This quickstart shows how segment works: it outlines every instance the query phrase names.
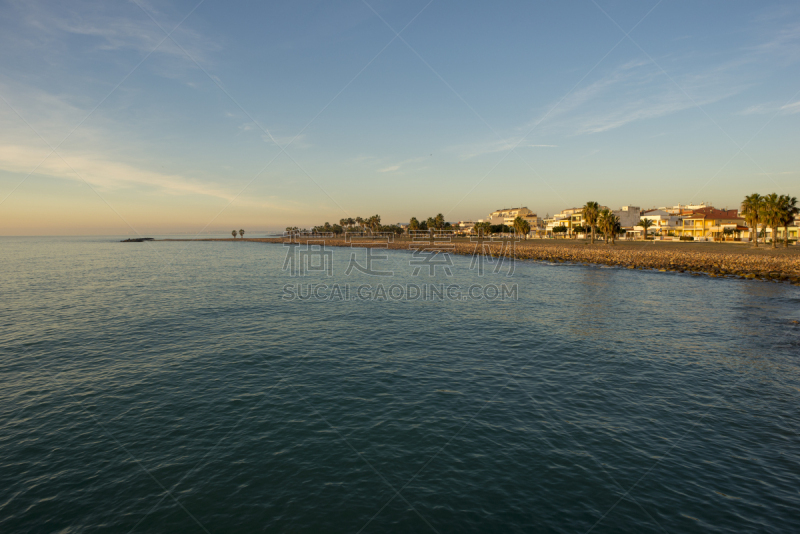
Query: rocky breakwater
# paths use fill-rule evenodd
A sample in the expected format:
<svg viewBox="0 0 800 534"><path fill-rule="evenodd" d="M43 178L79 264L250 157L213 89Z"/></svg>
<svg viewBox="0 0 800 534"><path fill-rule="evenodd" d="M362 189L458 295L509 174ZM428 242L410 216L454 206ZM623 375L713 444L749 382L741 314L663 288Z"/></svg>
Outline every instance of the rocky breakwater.
<svg viewBox="0 0 800 534"><path fill-rule="evenodd" d="M692 245L669 245L663 248L650 249L650 245L639 246L617 245L569 243L560 244L538 241L518 241L513 248L514 258L555 263L560 262L609 265L621 268L677 272L714 277L732 277L790 283L800 286L800 254L783 254L763 249L757 254L744 252L718 252L706 250L699 251L685 248ZM455 241L450 250L461 255L473 255L478 249L475 242ZM497 256L508 252L508 245L503 246L498 242L483 242L483 253ZM388 244L375 242L375 246L410 250L409 240L399 240ZM326 246L352 246L342 238L334 239L324 239ZM278 238L264 241L282 242L287 240ZM366 242L358 246L370 246ZM318 243L323 240L312 240Z"/></svg>
<svg viewBox="0 0 800 534"><path fill-rule="evenodd" d="M800 256L777 256L736 253L701 252L682 249L670 250L639 250L627 248L616 248L612 245L576 246L539 246L522 242L515 247L515 257L537 261L583 263L610 265L622 268L682 272L693 274L705 274L712 277L735 277L783 282L789 282L800 286ZM474 245L456 245L456 253L473 254ZM499 254L501 250L499 245L490 245L493 254Z"/></svg>

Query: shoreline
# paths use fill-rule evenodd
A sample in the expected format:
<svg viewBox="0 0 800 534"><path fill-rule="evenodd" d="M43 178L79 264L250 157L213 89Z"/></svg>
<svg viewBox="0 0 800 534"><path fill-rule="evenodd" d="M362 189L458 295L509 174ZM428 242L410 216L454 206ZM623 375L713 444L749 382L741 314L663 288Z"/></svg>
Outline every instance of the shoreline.
<svg viewBox="0 0 800 534"><path fill-rule="evenodd" d="M800 287L800 247L796 246L772 248L768 245L762 245L756 248L749 244L717 243L694 243L619 241L614 245L607 245L600 241L592 245L586 240L523 240L516 243L513 256L517 259L559 263L594 264L641 270L653 270L663 272L676 272L698 275L790 283ZM279 238L210 239L168 239L156 241L194 241L247 242L280 244L289 242L289 238ZM476 244L466 239L454 239L449 246L451 254L472 255L476 249ZM303 238L294 240L302 244L311 241L317 244L323 243L327 246L348 248L352 245L341 238ZM401 237L390 243L375 241L375 246L383 245L392 250L410 250L411 239ZM498 242L486 242L484 250L494 255L500 254L502 245ZM359 246L369 246L369 243L359 243ZM426 248L438 248L430 245Z"/></svg>

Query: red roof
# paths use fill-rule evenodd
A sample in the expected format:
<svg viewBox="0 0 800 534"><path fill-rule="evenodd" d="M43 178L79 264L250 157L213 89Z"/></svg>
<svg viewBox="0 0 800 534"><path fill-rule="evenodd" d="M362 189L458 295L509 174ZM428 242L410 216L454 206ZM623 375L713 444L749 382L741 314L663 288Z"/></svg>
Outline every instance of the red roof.
<svg viewBox="0 0 800 534"><path fill-rule="evenodd" d="M737 209L725 210L721 210L711 207L706 207L690 211L692 212L688 213L685 218L694 219L742 219L739 215Z"/></svg>

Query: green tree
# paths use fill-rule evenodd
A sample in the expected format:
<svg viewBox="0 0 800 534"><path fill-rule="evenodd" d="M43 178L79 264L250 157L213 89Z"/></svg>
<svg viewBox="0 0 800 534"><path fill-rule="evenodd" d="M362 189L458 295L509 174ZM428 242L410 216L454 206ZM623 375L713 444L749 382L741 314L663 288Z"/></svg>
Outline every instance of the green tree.
<svg viewBox="0 0 800 534"><path fill-rule="evenodd" d="M444 216L441 212L434 217L435 228L440 230L444 228L445 224L445 221Z"/></svg>
<svg viewBox="0 0 800 534"><path fill-rule="evenodd" d="M781 200L777 193L772 193L763 197L763 201L759 215L759 219L769 228L772 230L772 249L777 247L777 228L782 225L783 218Z"/></svg>
<svg viewBox="0 0 800 534"><path fill-rule="evenodd" d="M513 226L515 233L520 234L526 237L530 231L530 223L518 215L513 222Z"/></svg>
<svg viewBox="0 0 800 534"><path fill-rule="evenodd" d="M797 198L786 195L781 195L780 199L781 201L782 223L784 227L784 247L788 247L789 243L789 227L800 213L800 209L797 205Z"/></svg>
<svg viewBox="0 0 800 534"><path fill-rule="evenodd" d="M237 234L236 230L233 230L231 233L234 239L235 239Z"/></svg>
<svg viewBox="0 0 800 534"><path fill-rule="evenodd" d="M620 218L617 216L612 214L613 229L612 234L612 245L615 245L616 236L619 234L624 234L625 232L621 226Z"/></svg>
<svg viewBox="0 0 800 534"><path fill-rule="evenodd" d="M573 237L576 238L578 234L586 232L582 225L578 224L572 228Z"/></svg>
<svg viewBox="0 0 800 534"><path fill-rule="evenodd" d="M643 228L644 232L643 233L643 239L647 241L647 232L650 227L653 226L654 222L650 219L641 218L639 221L638 226L644 227Z"/></svg>
<svg viewBox="0 0 800 534"><path fill-rule="evenodd" d="M600 211L599 204L594 201L588 201L582 209L582 216L591 229L591 244L594 244L595 240L596 227Z"/></svg>
<svg viewBox="0 0 800 534"><path fill-rule="evenodd" d="M741 205L741 210L744 216L746 223L751 229L751 233L754 237L753 241L756 248L758 245L759 219L763 201L763 197L757 193L753 193L753 194L746 196Z"/></svg>
<svg viewBox="0 0 800 534"><path fill-rule="evenodd" d="M380 215L376 214L369 218L368 223L370 228L373 232L377 232L380 231L381 225L381 219Z"/></svg>
<svg viewBox="0 0 800 534"><path fill-rule="evenodd" d="M408 231L415 231L419 230L420 226L419 222L416 217L412 217L410 220L408 229L410 230Z"/></svg>
<svg viewBox="0 0 800 534"><path fill-rule="evenodd" d="M613 231L613 225L610 218L614 215L607 209L602 209L599 213L596 225L602 234L604 235L605 243L608 244L609 239L610 235Z"/></svg>
<svg viewBox="0 0 800 534"><path fill-rule="evenodd" d="M604 235L606 244L607 244L610 237L612 244L615 244L616 236L621 230L620 222L619 218L607 209L601 211L598 221L598 227Z"/></svg>
<svg viewBox="0 0 800 534"><path fill-rule="evenodd" d="M474 230L480 235L486 236L490 234L491 230L491 222L479 222L474 225Z"/></svg>

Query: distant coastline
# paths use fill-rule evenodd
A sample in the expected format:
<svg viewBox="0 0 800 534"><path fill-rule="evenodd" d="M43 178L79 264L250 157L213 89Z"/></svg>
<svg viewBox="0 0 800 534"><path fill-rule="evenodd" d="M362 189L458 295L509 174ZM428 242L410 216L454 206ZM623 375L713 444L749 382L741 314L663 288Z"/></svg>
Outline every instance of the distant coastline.
<svg viewBox="0 0 800 534"><path fill-rule="evenodd" d="M794 245L787 248L754 247L731 243L716 243L619 241L614 246L597 243L592 245L583 240L534 240L517 241L514 248L514 257L518 259L558 263L600 264L622 268L703 275L789 283L800 287L800 247ZM288 237L268 238L222 239L218 238L196 239L167 239L158 241L210 241L243 243L247 242L281 244L289 241ZM477 246L467 238L453 239L451 252L460 255L473 255ZM294 238L301 243L311 241L333 247L351 247L350 243L341 238L303 238ZM407 238L397 238L392 242L381 245L394 250L408 250L412 241ZM484 252L499 254L501 249L500 242L486 243ZM382 244L376 240L375 246Z"/></svg>

